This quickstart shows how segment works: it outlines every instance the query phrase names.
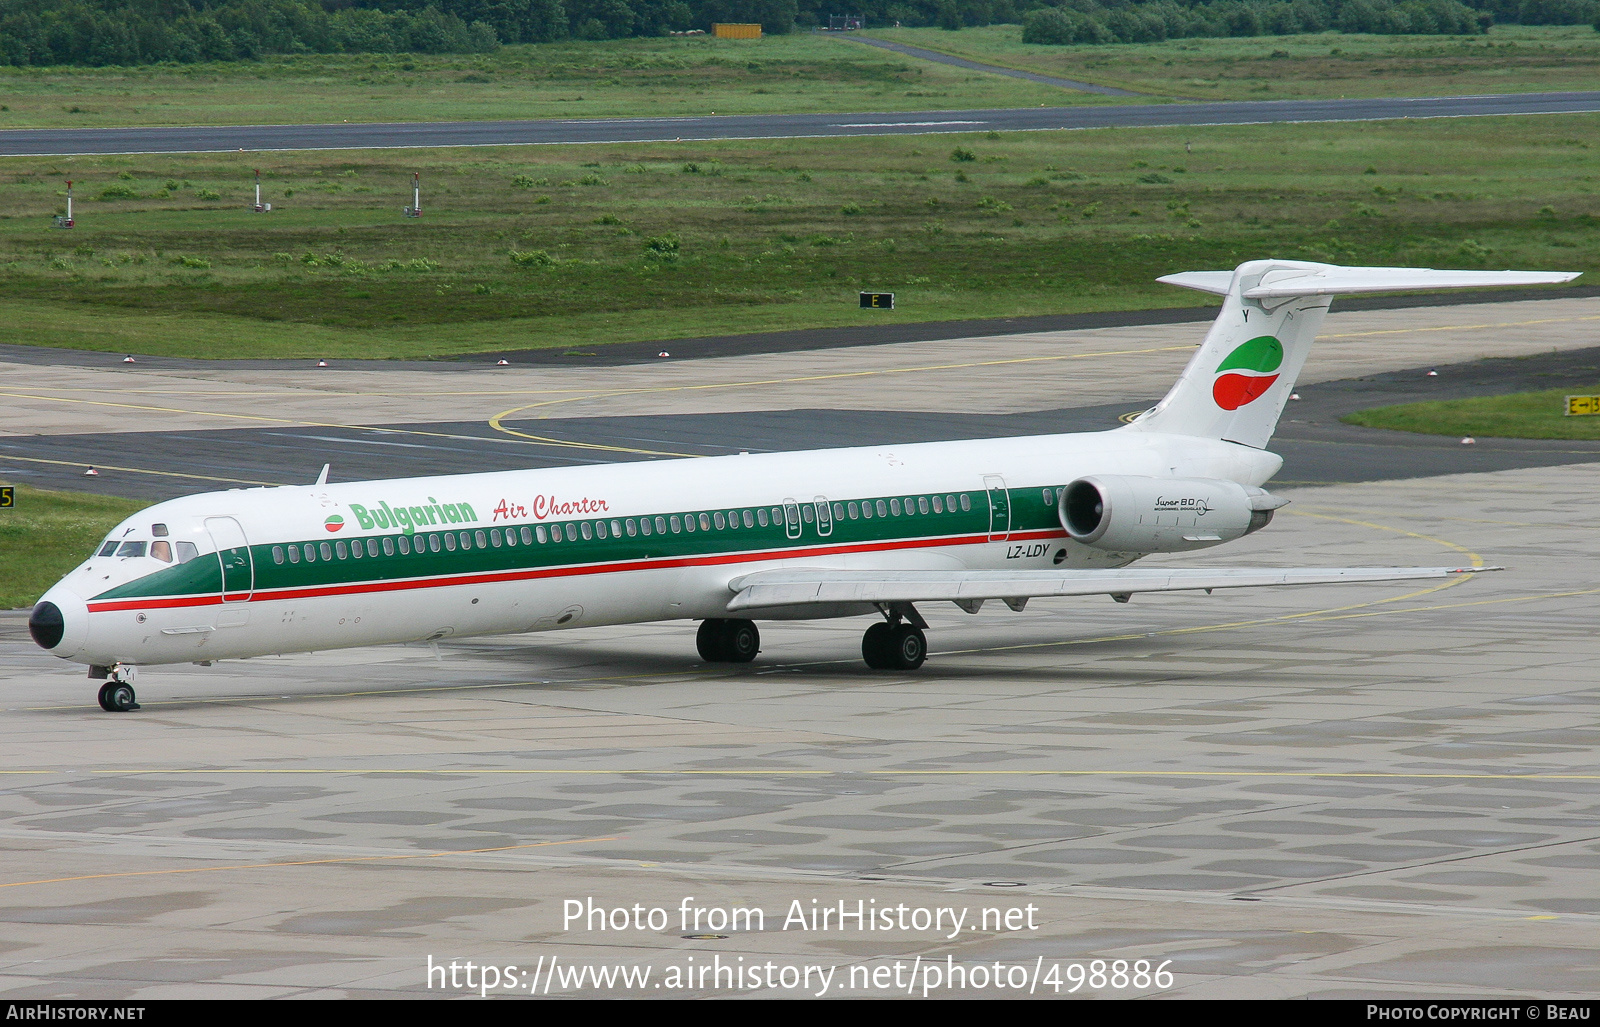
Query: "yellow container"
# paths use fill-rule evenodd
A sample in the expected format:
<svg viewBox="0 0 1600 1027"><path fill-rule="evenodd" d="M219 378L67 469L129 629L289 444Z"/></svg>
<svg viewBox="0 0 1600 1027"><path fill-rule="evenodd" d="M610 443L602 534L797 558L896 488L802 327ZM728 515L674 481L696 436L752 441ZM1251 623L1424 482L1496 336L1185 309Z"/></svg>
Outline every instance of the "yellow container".
<svg viewBox="0 0 1600 1027"><path fill-rule="evenodd" d="M715 23L713 27L713 33L716 38L735 39L758 39L762 37L762 26L758 24L733 24Z"/></svg>

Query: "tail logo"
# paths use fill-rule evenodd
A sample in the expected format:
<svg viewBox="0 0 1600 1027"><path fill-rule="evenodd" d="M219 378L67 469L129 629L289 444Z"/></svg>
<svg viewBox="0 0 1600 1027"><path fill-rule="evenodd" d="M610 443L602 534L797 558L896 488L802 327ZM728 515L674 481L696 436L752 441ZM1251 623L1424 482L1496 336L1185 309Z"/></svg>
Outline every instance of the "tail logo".
<svg viewBox="0 0 1600 1027"><path fill-rule="evenodd" d="M1213 398L1220 408L1231 411L1253 402L1269 390L1279 377L1278 370L1282 363L1284 354L1281 342L1273 336L1262 336L1250 340L1237 347L1219 364L1213 388Z"/></svg>

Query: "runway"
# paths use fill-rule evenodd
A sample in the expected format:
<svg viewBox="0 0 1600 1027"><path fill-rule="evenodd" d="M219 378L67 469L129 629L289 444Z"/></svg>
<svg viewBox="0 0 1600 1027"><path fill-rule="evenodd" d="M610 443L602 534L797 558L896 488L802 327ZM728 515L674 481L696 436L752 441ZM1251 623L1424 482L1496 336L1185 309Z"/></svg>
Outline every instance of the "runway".
<svg viewBox="0 0 1600 1027"><path fill-rule="evenodd" d="M800 968L835 969L827 996L907 995L891 981L934 965L1038 976L1049 997L1105 960L1096 996L1584 999L1600 988L1593 872L1600 867L1600 734L1594 729L1600 452L1552 453L1443 440L1365 441L1328 422L1352 405L1591 375L1600 300L1580 299L1333 314L1275 449L1376 481L1272 486L1292 502L1270 527L1224 548L1158 562L1184 566L1487 564L1509 569L1435 586L1320 587L1107 601L1035 600L1023 612L927 607L932 656L917 674L874 674L860 665L860 621L763 624L763 653L748 667L699 664L689 622L147 669L137 714L102 714L84 677L31 645L22 612L0 615L0 996L110 999L463 995L427 973L428 961L519 967L506 996L548 987L550 996L803 996ZM1157 396L1188 357L1203 325L1134 326L599 368L301 370L0 366L8 407L0 453L47 460L111 451L179 473L288 476L334 455L344 477L501 460L647 459L651 450L828 444L1110 422ZM857 903L998 913L979 928L795 929L789 911ZM793 967L796 982L666 984L669 972L710 965ZM565 919L567 900L671 913L659 927L611 929ZM652 971L643 985L549 976L552 964ZM762 924L682 924L684 907L763 910ZM141 496L175 488L158 475L106 472L95 485ZM1113 961L1167 966L1170 985L1110 981ZM941 997L1020 997L968 976Z"/></svg>
<svg viewBox="0 0 1600 1027"><path fill-rule="evenodd" d="M64 155L531 145L931 134L968 132L1073 130L1120 127L1141 128L1587 113L1600 111L1600 91L1438 97L1172 103L884 113L751 115L654 118L569 119L516 121L0 130L0 156L53 156Z"/></svg>

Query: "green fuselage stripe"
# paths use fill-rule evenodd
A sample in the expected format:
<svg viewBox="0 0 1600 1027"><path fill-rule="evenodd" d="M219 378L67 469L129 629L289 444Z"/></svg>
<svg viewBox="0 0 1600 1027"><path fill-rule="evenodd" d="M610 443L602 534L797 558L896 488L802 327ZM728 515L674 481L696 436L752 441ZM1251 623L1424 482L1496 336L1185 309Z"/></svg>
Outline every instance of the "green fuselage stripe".
<svg viewBox="0 0 1600 1027"><path fill-rule="evenodd" d="M397 531L338 538L330 534L300 541L252 544L248 551L254 566L253 590L312 588L439 576L558 568L564 566L712 557L747 551L774 552L828 545L873 545L925 538L1060 528L1055 502L1056 488L1009 489L1009 530L1003 512L994 526L989 492L965 492L970 508L931 513L932 494L830 502L831 508L845 508L846 516L833 518L830 534L819 534L815 504L799 504L809 515L797 537L790 538L778 503L767 507L768 526L743 527L744 507L647 515L653 523L658 518L694 521L694 530L616 536L610 522L642 521L644 516L604 518L608 538L568 538L568 526L595 525L599 518L447 525L409 535L413 547L432 536L471 534L473 548L399 554ZM220 561L201 558L162 569L94 597L96 601L219 593L223 589ZM564 541L522 544L478 547L476 535L542 527L547 531L559 524ZM367 538L396 542L394 554L322 560L320 545L365 545ZM290 546L318 546L318 559L294 563L282 558ZM873 507L873 517L848 517L850 504ZM880 502L887 510L893 502L901 504L902 514L879 517L876 511ZM715 529L714 518L718 512L738 525ZM929 501L930 513L905 514L905 509L918 509L919 501ZM709 531L698 526L701 515L713 520ZM243 557L243 550L228 550L223 557ZM229 591L242 587L230 574Z"/></svg>

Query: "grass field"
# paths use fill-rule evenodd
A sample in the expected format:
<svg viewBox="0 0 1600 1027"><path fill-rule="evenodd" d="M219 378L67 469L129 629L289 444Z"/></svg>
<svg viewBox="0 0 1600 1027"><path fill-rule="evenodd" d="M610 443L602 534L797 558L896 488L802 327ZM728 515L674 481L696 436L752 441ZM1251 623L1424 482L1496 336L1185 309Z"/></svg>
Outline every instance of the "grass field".
<svg viewBox="0 0 1600 1027"><path fill-rule="evenodd" d="M917 321L1197 303L1202 297L1152 282L1160 274L1274 256L1382 264L1593 271L1600 266L1600 115L1345 124L415 151L0 160L0 324L7 342L203 356L420 356L897 320ZM78 227L66 233L48 227L66 176L76 179ZM250 214L250 168L260 163L273 213ZM412 168L423 171L425 217L403 219ZM859 289L896 291L895 312L858 310Z"/></svg>
<svg viewBox="0 0 1600 1027"><path fill-rule="evenodd" d="M72 568L86 559L111 527L149 503L106 496L44 491L25 486L16 486L16 506L0 510L0 610L32 606L41 594Z"/></svg>
<svg viewBox="0 0 1600 1027"><path fill-rule="evenodd" d="M951 53L974 60L1102 84L1160 96L1205 99L1272 99L1447 95L1593 89L1600 87L1600 35L1590 26L1496 26L1485 36L1453 37L1350 35L1331 33L1244 38L1175 40L1161 43L1090 46L1053 46L1022 44L1020 25L998 25L952 32L934 29L873 29L870 35Z"/></svg>
<svg viewBox="0 0 1600 1027"><path fill-rule="evenodd" d="M913 59L827 37L797 34L754 40L717 40L704 37L636 39L511 46L488 55L291 55L238 63L124 68L0 68L0 128L424 121L900 110L1028 106L1109 99Z"/></svg>
<svg viewBox="0 0 1600 1027"><path fill-rule="evenodd" d="M1565 397L1570 394L1600 394L1600 386L1586 390L1559 389L1463 400L1427 402L1386 407L1353 413L1343 418L1346 423L1370 427L1439 435L1485 437L1586 440L1600 439L1600 416L1565 416Z"/></svg>

